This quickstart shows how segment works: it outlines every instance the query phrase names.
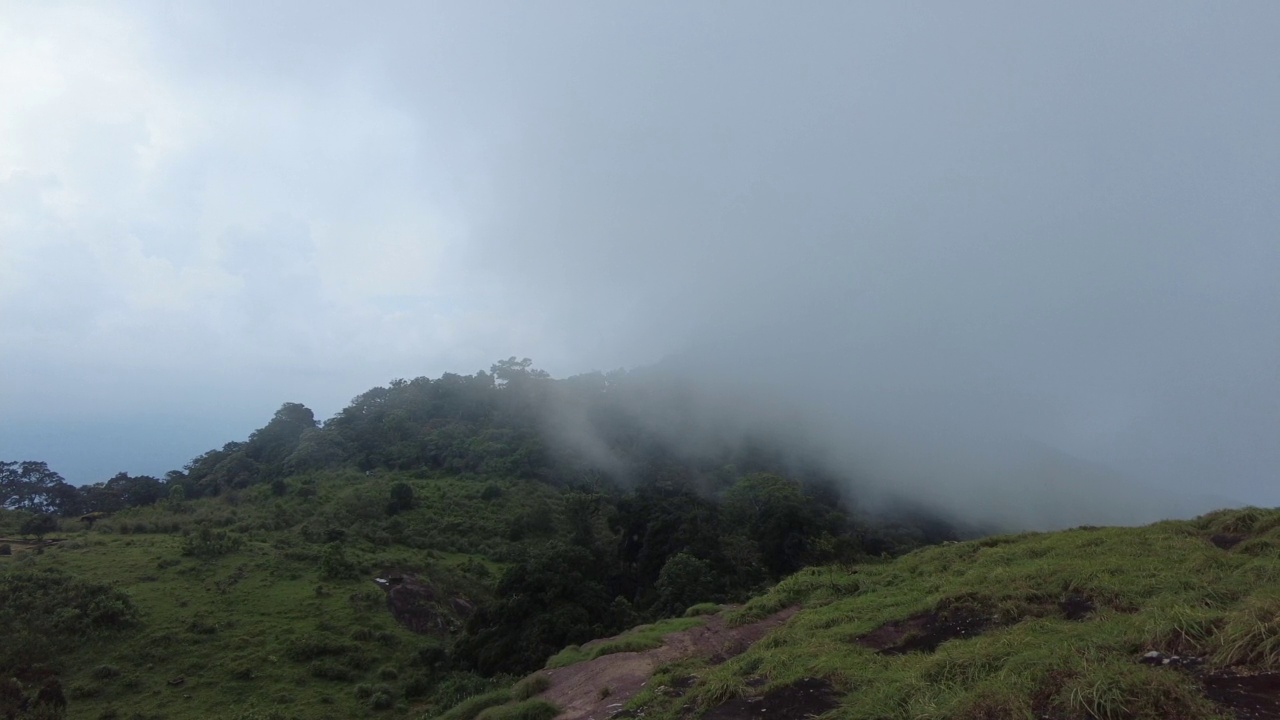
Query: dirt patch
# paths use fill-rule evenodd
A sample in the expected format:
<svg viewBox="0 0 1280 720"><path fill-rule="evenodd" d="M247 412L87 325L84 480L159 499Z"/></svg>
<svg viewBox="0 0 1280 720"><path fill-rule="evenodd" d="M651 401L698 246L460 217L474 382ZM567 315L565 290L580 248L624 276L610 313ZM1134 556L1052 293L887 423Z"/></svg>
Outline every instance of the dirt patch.
<svg viewBox="0 0 1280 720"><path fill-rule="evenodd" d="M911 652L933 652L945 641L974 637L990 630L1014 624L1022 618L998 618L990 599L977 595L965 595L942 601L933 610L919 613L906 618L889 622L853 640L858 644L886 655L893 655ZM1049 596L1037 596L1028 603L1024 617L1041 617L1053 614L1055 608L1060 617L1070 621L1082 621L1096 610L1096 602L1086 594L1073 592L1054 600Z"/></svg>
<svg viewBox="0 0 1280 720"><path fill-rule="evenodd" d="M944 642L952 639L972 637L980 634L995 624L990 615L967 611L942 614L935 610L911 616L903 620L886 623L870 633L856 639L858 644L875 650L881 654L892 655L914 652L933 652Z"/></svg>
<svg viewBox="0 0 1280 720"><path fill-rule="evenodd" d="M1216 534L1208 538L1210 542L1217 547L1224 550L1230 550L1245 540L1247 536L1240 534Z"/></svg>
<svg viewBox="0 0 1280 720"><path fill-rule="evenodd" d="M442 596L431 584L415 576L395 573L384 573L375 579L375 583L386 592L387 607L398 623L415 633L433 635L445 635L460 629L462 620L470 614L473 606L463 598Z"/></svg>
<svg viewBox="0 0 1280 720"><path fill-rule="evenodd" d="M1240 720L1271 720L1280 719L1280 672L1264 672L1253 674L1243 674L1236 672L1220 672L1206 675L1203 679L1205 694L1209 699L1228 708L1234 716Z"/></svg>
<svg viewBox="0 0 1280 720"><path fill-rule="evenodd" d="M712 709L703 716L704 720L745 720L749 718L776 718L787 720L816 717L837 707L840 698L829 681L818 678L805 678L794 683L771 691L757 697L740 698L728 701Z"/></svg>
<svg viewBox="0 0 1280 720"><path fill-rule="evenodd" d="M1096 607L1092 599L1085 595L1078 593L1070 593L1056 604L1065 619L1072 621L1078 621L1083 620L1093 613Z"/></svg>
<svg viewBox="0 0 1280 720"><path fill-rule="evenodd" d="M562 709L556 720L604 720L619 714L622 707L644 687L654 672L661 666L690 657L705 657L717 662L737 655L795 614L798 608L789 608L755 623L734 627L728 626L722 614L708 616L703 625L667 635L660 647L648 651L616 653L546 672L552 686L540 696ZM683 693L693 682L694 678L683 678L665 691Z"/></svg>

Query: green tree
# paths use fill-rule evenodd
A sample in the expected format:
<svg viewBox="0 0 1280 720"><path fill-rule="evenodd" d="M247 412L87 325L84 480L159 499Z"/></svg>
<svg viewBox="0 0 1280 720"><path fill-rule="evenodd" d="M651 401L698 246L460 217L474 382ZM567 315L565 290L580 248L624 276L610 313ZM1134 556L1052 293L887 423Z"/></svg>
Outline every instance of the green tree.
<svg viewBox="0 0 1280 720"><path fill-rule="evenodd" d="M712 568L710 564L685 552L681 552L672 556L662 568L655 586L658 597L653 610L661 615L674 615L679 614L692 605L712 599L714 593Z"/></svg>
<svg viewBox="0 0 1280 720"><path fill-rule="evenodd" d="M775 578L798 570L804 563L811 537L817 536L822 531L818 511L803 494L798 483L775 474L759 473L742 478L724 494L722 516L725 526L743 534L754 542L758 548L762 562Z"/></svg>
<svg viewBox="0 0 1280 720"><path fill-rule="evenodd" d="M57 521L53 516L45 514L39 514L31 517L24 521L21 527L20 531L23 536L32 536L36 537L37 541L42 541L45 535L58 529L58 525Z"/></svg>
<svg viewBox="0 0 1280 720"><path fill-rule="evenodd" d="M79 510L80 493L44 462L33 461L11 462L0 461L0 508L16 509L39 513L77 514Z"/></svg>
<svg viewBox="0 0 1280 720"><path fill-rule="evenodd" d="M393 515L411 509L414 501L414 493L412 487L403 482L396 482L390 489L390 500L387 509L388 514Z"/></svg>

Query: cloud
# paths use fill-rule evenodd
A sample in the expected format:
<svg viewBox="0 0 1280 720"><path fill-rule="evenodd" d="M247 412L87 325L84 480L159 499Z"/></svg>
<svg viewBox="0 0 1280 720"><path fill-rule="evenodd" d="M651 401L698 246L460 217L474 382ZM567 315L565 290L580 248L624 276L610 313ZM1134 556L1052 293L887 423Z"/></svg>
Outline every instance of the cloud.
<svg viewBox="0 0 1280 720"><path fill-rule="evenodd" d="M1229 13L1199 3L1078 4L1054 9L1013 4L782 7L744 2L733 11L676 3L458 6L235 2L179 5L62 3L8 9L0 27L0 179L0 343L0 402L50 421L78 415L208 413L232 407L247 433L284 400L305 401L326 416L359 391L393 377L479 369L498 356L529 355L557 374L668 360L705 381L732 381L827 420L835 447L883 435L885 476L944 474L904 457L934 447L1035 447L1181 494L1213 491L1256 502L1280 501L1267 487L1276 463L1280 297L1276 290L1280 146L1271 123L1279 96L1270 6Z"/></svg>

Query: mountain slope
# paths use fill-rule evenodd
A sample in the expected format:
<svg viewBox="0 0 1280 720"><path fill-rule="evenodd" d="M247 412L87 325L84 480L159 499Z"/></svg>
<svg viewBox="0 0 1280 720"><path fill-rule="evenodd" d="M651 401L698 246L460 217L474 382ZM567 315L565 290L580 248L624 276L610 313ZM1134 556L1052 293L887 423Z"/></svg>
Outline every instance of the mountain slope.
<svg viewBox="0 0 1280 720"><path fill-rule="evenodd" d="M626 703L623 717L705 718L790 717L829 712L839 718L1280 718L1280 511L1249 508L1137 528L1083 528L1052 533L994 537L922 549L887 563L804 569L728 616L730 622L749 623L796 605L803 607L785 625L731 659L708 653L659 668L644 690ZM551 690L566 708L582 702Z"/></svg>

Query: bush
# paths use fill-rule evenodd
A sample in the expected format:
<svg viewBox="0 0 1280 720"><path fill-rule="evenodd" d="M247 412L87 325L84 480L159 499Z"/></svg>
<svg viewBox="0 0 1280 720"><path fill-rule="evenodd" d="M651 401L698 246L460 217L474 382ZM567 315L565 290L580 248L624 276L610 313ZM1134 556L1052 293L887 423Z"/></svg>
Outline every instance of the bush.
<svg viewBox="0 0 1280 720"><path fill-rule="evenodd" d="M118 667L107 664L96 666L91 672L91 676L96 679L103 680L112 679L120 676L121 672Z"/></svg>
<svg viewBox="0 0 1280 720"><path fill-rule="evenodd" d="M399 675L397 668L390 666L384 666L378 670L378 675L379 679L389 681L398 679Z"/></svg>
<svg viewBox="0 0 1280 720"><path fill-rule="evenodd" d="M346 667L337 663L332 660L325 659L313 661L308 667L308 672L311 676L325 680L338 681L349 681L354 679L354 673Z"/></svg>
<svg viewBox="0 0 1280 720"><path fill-rule="evenodd" d="M550 686L550 679L543 673L537 673L526 678L520 682L513 688L512 693L513 698L518 701L522 701L527 700L547 690Z"/></svg>
<svg viewBox="0 0 1280 720"><path fill-rule="evenodd" d="M181 555L208 559L218 557L238 551L243 545L244 541L243 536L223 530L215 530L208 526L203 526L198 531L184 537L181 547Z"/></svg>
<svg viewBox="0 0 1280 720"><path fill-rule="evenodd" d="M381 685L372 692L372 694L369 699L369 706L374 710L384 710L392 708L395 704L395 693L389 686Z"/></svg>
<svg viewBox="0 0 1280 720"><path fill-rule="evenodd" d="M507 703L511 700L511 693L506 690L496 690L486 693L467 698L440 716L438 720L472 720L483 711L489 708Z"/></svg>
<svg viewBox="0 0 1280 720"><path fill-rule="evenodd" d="M403 695L410 700L424 697L430 694L435 685L433 679L428 675L416 673L408 677L404 684Z"/></svg>
<svg viewBox="0 0 1280 720"><path fill-rule="evenodd" d="M343 580L358 577L358 569L346 556L341 543L333 542L326 546L321 558L320 567L321 578L328 580Z"/></svg>
<svg viewBox="0 0 1280 720"><path fill-rule="evenodd" d="M479 714L476 720L553 720L559 713L558 709L549 702L538 699L534 699L514 704L493 707Z"/></svg>
<svg viewBox="0 0 1280 720"><path fill-rule="evenodd" d="M364 700L370 698L373 693L372 687L366 683L360 683L354 689L354 695L357 700Z"/></svg>
<svg viewBox="0 0 1280 720"><path fill-rule="evenodd" d="M0 556L8 556L12 555L12 547L8 544L0 544Z"/></svg>
<svg viewBox="0 0 1280 720"><path fill-rule="evenodd" d="M718 603L705 602L689 607L684 613L684 617L694 617L715 614L720 611L721 607Z"/></svg>
<svg viewBox="0 0 1280 720"><path fill-rule="evenodd" d="M309 661L327 657L339 657L359 654L359 646L331 635L323 633L311 633L305 637L295 640L286 648L286 656L295 661Z"/></svg>
<svg viewBox="0 0 1280 720"><path fill-rule="evenodd" d="M102 686L96 683L90 682L72 682L67 688L67 696L73 699L87 699L96 697L102 694L103 690Z"/></svg>

